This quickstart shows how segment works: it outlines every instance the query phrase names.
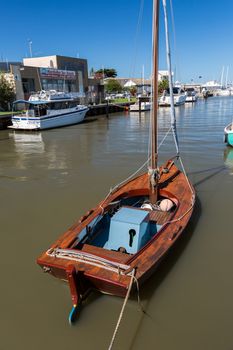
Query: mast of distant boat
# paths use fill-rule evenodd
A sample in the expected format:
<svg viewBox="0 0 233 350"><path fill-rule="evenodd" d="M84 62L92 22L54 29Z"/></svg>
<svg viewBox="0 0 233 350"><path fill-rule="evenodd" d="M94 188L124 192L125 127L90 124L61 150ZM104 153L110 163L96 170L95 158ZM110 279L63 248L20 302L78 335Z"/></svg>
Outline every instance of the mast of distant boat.
<svg viewBox="0 0 233 350"><path fill-rule="evenodd" d="M225 67L223 65L222 69L221 78L220 86L221 84L221 90L223 87L223 79Z"/></svg>
<svg viewBox="0 0 233 350"><path fill-rule="evenodd" d="M228 78L229 66L227 66L226 73L226 78L225 87L227 90L228 84Z"/></svg>
<svg viewBox="0 0 233 350"><path fill-rule="evenodd" d="M144 73L144 65L142 65L142 95L144 95L144 86L145 82Z"/></svg>
<svg viewBox="0 0 233 350"><path fill-rule="evenodd" d="M150 200L152 204L157 203L158 193L158 177L157 164L158 160L157 137L157 127L158 105L158 56L159 22L159 0L154 0L153 3L153 45L152 54L153 59L152 66L153 64L152 73L152 90L153 94L151 126L151 159L149 171L150 179Z"/></svg>

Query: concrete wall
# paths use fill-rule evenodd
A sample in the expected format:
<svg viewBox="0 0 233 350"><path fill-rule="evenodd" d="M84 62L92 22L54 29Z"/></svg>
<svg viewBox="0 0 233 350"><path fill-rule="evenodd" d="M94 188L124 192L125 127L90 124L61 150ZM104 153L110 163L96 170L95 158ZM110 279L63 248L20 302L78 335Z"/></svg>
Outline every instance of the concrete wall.
<svg viewBox="0 0 233 350"><path fill-rule="evenodd" d="M23 99L24 99L24 94L22 84L21 75L20 66L13 65L12 67L11 65L12 76L13 74L14 80L15 90L16 96L16 100Z"/></svg>

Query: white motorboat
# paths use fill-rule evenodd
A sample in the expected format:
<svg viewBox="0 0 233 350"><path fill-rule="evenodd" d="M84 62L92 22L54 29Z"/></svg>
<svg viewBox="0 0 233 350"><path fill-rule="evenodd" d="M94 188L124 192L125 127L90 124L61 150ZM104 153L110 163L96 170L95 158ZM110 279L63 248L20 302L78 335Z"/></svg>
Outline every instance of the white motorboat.
<svg viewBox="0 0 233 350"><path fill-rule="evenodd" d="M178 106L184 104L186 100L186 96L184 92L181 88L177 87L173 87L173 94L174 102L174 106ZM166 90L164 90L163 95L160 97L158 102L159 106L171 106L170 93L169 89Z"/></svg>
<svg viewBox="0 0 233 350"><path fill-rule="evenodd" d="M40 92L30 96L29 101L23 100L18 100L13 103L16 104L25 104L26 108L26 112L21 114L12 116L12 124L9 128L20 130L39 130L53 128L75 124L82 122L89 108L83 105L78 105L77 103L71 95L53 90L48 91L40 91Z"/></svg>
<svg viewBox="0 0 233 350"><path fill-rule="evenodd" d="M134 111L132 112L139 111L147 111L151 109L151 102L141 102L141 108L140 110L140 106L139 102L134 103L136 104L130 105L130 111Z"/></svg>
<svg viewBox="0 0 233 350"><path fill-rule="evenodd" d="M186 98L185 102L196 102L197 100L197 94L194 88L187 88L185 92Z"/></svg>
<svg viewBox="0 0 233 350"><path fill-rule="evenodd" d="M231 94L231 93L230 89L217 89L215 92L215 96L230 96Z"/></svg>

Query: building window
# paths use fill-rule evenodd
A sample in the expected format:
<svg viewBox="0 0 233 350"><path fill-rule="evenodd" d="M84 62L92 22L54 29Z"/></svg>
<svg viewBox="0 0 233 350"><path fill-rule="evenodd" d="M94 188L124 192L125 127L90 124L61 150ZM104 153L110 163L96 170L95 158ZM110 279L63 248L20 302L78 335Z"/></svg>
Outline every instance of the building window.
<svg viewBox="0 0 233 350"><path fill-rule="evenodd" d="M49 79L42 79L41 81L43 90L56 90L62 92L75 92L77 91L75 82L73 80Z"/></svg>
<svg viewBox="0 0 233 350"><path fill-rule="evenodd" d="M22 78L22 82L23 90L24 93L28 93L35 92L35 83L34 79L30 78Z"/></svg>

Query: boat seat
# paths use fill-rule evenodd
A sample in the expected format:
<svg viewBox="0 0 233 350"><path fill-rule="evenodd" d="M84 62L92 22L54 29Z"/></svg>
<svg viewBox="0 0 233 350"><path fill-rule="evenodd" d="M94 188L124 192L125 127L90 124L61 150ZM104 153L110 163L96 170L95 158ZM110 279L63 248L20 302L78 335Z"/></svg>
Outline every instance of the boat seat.
<svg viewBox="0 0 233 350"><path fill-rule="evenodd" d="M151 221L155 221L157 224L162 225L169 220L170 220L171 216L172 216L172 212L168 211L169 212L165 212L160 210L152 210L152 211L145 208L135 207L134 208L135 210L139 210L148 211L149 213L149 220ZM127 208L131 208L133 207L127 206L123 206Z"/></svg>
<svg viewBox="0 0 233 350"><path fill-rule="evenodd" d="M170 212L166 212L158 210L151 210L149 214L149 220L157 222L160 225L162 225L171 219L171 216L174 214Z"/></svg>
<svg viewBox="0 0 233 350"><path fill-rule="evenodd" d="M109 250L103 248L90 245L86 244L84 244L81 250L88 253L99 256L100 257L115 261L115 262L126 263L128 259L129 261L130 255L128 254L117 251Z"/></svg>

